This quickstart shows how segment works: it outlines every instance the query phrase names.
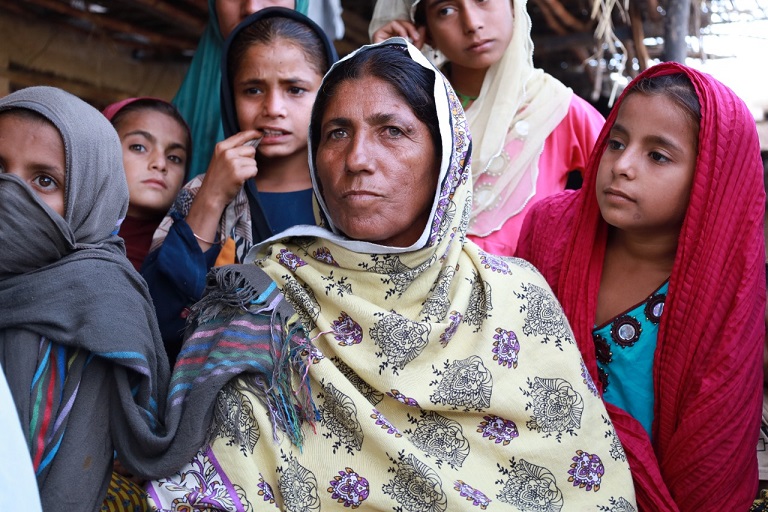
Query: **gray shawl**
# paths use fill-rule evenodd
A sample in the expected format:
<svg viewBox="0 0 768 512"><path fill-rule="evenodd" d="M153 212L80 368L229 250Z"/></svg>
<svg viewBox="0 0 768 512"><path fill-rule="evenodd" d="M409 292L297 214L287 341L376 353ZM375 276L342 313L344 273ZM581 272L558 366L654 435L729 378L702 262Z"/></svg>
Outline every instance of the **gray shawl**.
<svg viewBox="0 0 768 512"><path fill-rule="evenodd" d="M100 507L109 481L114 449L130 470L148 477L170 473L189 459L203 442L216 392L225 381L202 384L199 371L185 374L182 384L198 378L198 386L184 386L173 407L165 407L170 379L169 368L147 286L125 257L123 242L115 233L127 210L128 194L119 139L111 125L99 112L76 97L53 87L32 87L0 99L0 112L16 107L36 111L52 122L63 138L66 157L65 213L63 218L45 204L16 176L0 173L0 358L29 444L44 510L95 510ZM196 405L183 411L182 403L191 395Z"/></svg>

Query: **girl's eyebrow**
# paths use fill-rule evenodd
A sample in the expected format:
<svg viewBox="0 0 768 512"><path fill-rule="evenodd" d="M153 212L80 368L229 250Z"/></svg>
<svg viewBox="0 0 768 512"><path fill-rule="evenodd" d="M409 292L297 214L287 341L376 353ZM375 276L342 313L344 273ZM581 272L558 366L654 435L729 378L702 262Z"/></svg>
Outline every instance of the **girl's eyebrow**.
<svg viewBox="0 0 768 512"><path fill-rule="evenodd" d="M645 141L654 144L663 146L675 152L683 153L684 149L676 142L668 138L661 135L650 135L644 138ZM611 129L611 132L616 131L620 132L623 135L628 135L629 131L622 125L616 122Z"/></svg>
<svg viewBox="0 0 768 512"><path fill-rule="evenodd" d="M135 135L140 135L152 142L156 142L156 138L151 133L144 130L135 130L125 134L125 137Z"/></svg>

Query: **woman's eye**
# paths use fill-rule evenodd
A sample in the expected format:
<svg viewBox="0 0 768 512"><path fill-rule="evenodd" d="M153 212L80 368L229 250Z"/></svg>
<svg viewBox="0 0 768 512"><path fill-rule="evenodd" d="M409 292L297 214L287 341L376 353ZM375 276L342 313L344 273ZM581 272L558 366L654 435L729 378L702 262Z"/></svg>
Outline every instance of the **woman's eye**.
<svg viewBox="0 0 768 512"><path fill-rule="evenodd" d="M655 162L662 163L668 162L670 160L666 156L658 152L652 152L651 151L650 156Z"/></svg>
<svg viewBox="0 0 768 512"><path fill-rule="evenodd" d="M47 175L43 174L34 178L33 181L38 187L44 190L54 190L58 188L58 185L54 179Z"/></svg>
<svg viewBox="0 0 768 512"><path fill-rule="evenodd" d="M332 130L328 133L327 138L332 140L336 140L344 138L347 135L345 130L341 129L336 129Z"/></svg>
<svg viewBox="0 0 768 512"><path fill-rule="evenodd" d="M399 128L393 127L388 127L386 128L387 134L388 136L393 137L398 137L402 135L404 133Z"/></svg>
<svg viewBox="0 0 768 512"><path fill-rule="evenodd" d="M127 147L130 151L142 153L140 152L146 152L146 149L144 145L140 144L132 144Z"/></svg>
<svg viewBox="0 0 768 512"><path fill-rule="evenodd" d="M438 16L447 16L455 12L456 10L455 8L451 7L446 7L439 9L437 12Z"/></svg>

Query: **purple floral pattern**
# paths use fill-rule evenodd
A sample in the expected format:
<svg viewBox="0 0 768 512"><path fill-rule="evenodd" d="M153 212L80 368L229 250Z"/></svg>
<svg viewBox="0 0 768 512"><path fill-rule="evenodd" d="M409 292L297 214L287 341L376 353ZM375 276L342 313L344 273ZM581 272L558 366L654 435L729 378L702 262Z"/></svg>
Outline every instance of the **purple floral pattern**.
<svg viewBox="0 0 768 512"><path fill-rule="evenodd" d="M372 409L373 413L370 417L377 421L374 421L376 425L381 427L381 429L386 430L388 434L393 435L397 438L402 437L402 435L399 430L376 409Z"/></svg>
<svg viewBox="0 0 768 512"><path fill-rule="evenodd" d="M480 252L480 263L487 269L489 269L493 272L499 273L503 275L507 275L511 274L510 268L506 261L502 257L484 252Z"/></svg>
<svg viewBox="0 0 768 512"><path fill-rule="evenodd" d="M340 346L350 346L361 343L362 339L362 327L350 317L347 313L342 311L338 319L333 321L331 327L334 337Z"/></svg>
<svg viewBox="0 0 768 512"><path fill-rule="evenodd" d="M519 433L516 424L512 421L493 415L488 415L483 417L484 421L479 424L477 432L482 434L483 437L495 442L497 444L508 445L513 439L518 437Z"/></svg>
<svg viewBox="0 0 768 512"><path fill-rule="evenodd" d="M279 253L276 258L281 264L290 270L294 271L298 268L306 265L306 263L298 256L287 249L281 249Z"/></svg>
<svg viewBox="0 0 768 512"><path fill-rule="evenodd" d="M581 368L581 372L582 382L586 385L588 389L594 396L598 396L598 391L596 386L583 360L580 361Z"/></svg>
<svg viewBox="0 0 768 512"><path fill-rule="evenodd" d="M338 503L342 503L346 507L354 509L358 508L369 496L369 483L366 479L348 467L343 471L339 471L337 476L330 482L330 486L327 490Z"/></svg>
<svg viewBox="0 0 768 512"><path fill-rule="evenodd" d="M520 349L520 345L516 335L513 331L500 328L495 328L496 334L493 336L494 340L492 352L494 354L493 358L500 365L509 368L517 368L518 364L518 357Z"/></svg>
<svg viewBox="0 0 768 512"><path fill-rule="evenodd" d="M274 493L270 484L265 481L261 473L259 473L259 482L256 487L259 489L258 494L261 498L262 497L264 502L268 502L271 504L275 504L275 498Z"/></svg>
<svg viewBox="0 0 768 512"><path fill-rule="evenodd" d="M602 478L605 473L605 468L599 456L585 452L577 449L576 454L572 459L571 469L568 472L569 476L568 481L573 483L573 487L578 487L586 490L595 492L599 491Z"/></svg>
<svg viewBox="0 0 768 512"><path fill-rule="evenodd" d="M408 397L396 389L391 389L391 391L387 392L386 391L386 395L406 405L413 407L420 407L418 402L415 399Z"/></svg>
<svg viewBox="0 0 768 512"><path fill-rule="evenodd" d="M462 314L456 311L452 311L448 316L449 320L449 324L445 331L440 335L440 342L443 347L446 347L457 331L461 323L463 318Z"/></svg>
<svg viewBox="0 0 768 512"><path fill-rule="evenodd" d="M485 494L467 484L461 480L454 481L454 489L458 491L462 497L466 497L467 501L471 501L473 506L477 506L482 510L486 510L491 501Z"/></svg>
<svg viewBox="0 0 768 512"><path fill-rule="evenodd" d="M320 247L314 251L313 256L316 260L325 262L330 265L338 267L339 265L335 260L332 255L330 251L327 247Z"/></svg>

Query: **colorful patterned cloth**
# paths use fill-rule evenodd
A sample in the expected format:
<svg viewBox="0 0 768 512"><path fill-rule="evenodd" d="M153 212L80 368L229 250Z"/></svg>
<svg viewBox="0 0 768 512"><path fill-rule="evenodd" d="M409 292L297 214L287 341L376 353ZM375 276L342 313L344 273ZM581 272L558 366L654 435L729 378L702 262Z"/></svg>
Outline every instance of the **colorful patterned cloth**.
<svg viewBox="0 0 768 512"><path fill-rule="evenodd" d="M186 346L210 343L235 347L255 339L274 338L261 349L262 370L233 380L218 396L211 442L181 471L150 483L149 492L157 510L207 507L212 510L324 510L361 507L378 510L635 510L634 492L625 455L594 384L579 355L569 325L542 276L525 261L486 254L465 238L471 208L470 143L466 121L455 92L412 46L407 46L408 56L435 73L435 96L444 152L430 219L416 248L393 248L348 239L324 227L297 227L287 232L298 235L277 241L253 254L256 265L228 266L212 274L206 296L193 310ZM387 42L405 46L403 39Z"/></svg>
<svg viewBox="0 0 768 512"><path fill-rule="evenodd" d="M653 362L654 414L652 445L641 424L624 411L612 406L608 408L630 461L640 506L645 510L747 510L757 492L757 462L754 448L758 437L762 383L761 355L765 339L765 250L763 228L765 197L758 139L753 118L741 99L713 77L676 63L664 63L648 69L638 79L666 74L683 73L692 81L701 106L698 152L690 197L671 274ZM563 305L590 373L597 379L596 352L592 337L608 230L597 203L595 188L598 165L620 105L633 85L629 86L611 113L594 152L581 191L549 197L527 217L518 248L519 254L539 268Z"/></svg>

